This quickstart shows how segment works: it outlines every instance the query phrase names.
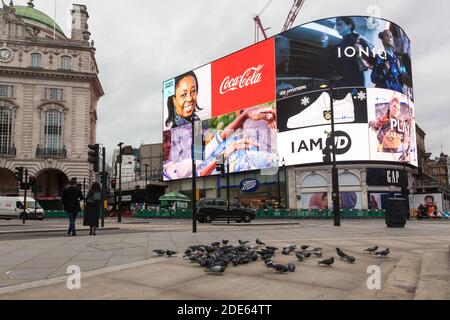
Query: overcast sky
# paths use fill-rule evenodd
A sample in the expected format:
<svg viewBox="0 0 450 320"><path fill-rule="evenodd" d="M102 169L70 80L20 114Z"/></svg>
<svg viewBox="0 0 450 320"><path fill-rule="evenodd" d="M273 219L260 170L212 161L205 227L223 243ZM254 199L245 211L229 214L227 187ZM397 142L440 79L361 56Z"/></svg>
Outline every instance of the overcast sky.
<svg viewBox="0 0 450 320"><path fill-rule="evenodd" d="M175 0L132 0L122 1L100 0L79 0L74 3L86 4L90 15L89 26L97 49L96 56L100 71L100 77L105 93L98 105L98 142L105 144L110 156L119 141L137 147L142 143L156 143L162 141L162 82L172 77L250 45L254 42L254 25L252 17L264 7L268 0L195 0L191 1ZM398 24L405 30L412 42L412 59L417 123L425 130L427 151L438 157L442 144L444 152L450 152L450 94L450 27L446 23L450 9L450 0L357 0L307 0L294 24L295 25L331 16L346 15L366 15L369 5L377 4L381 9L381 16ZM270 36L280 32L293 0L274 0L264 13L261 18ZM70 16L71 0L57 0L56 20L66 34L70 36ZM35 8L53 16L55 0L35 0ZM15 0L16 4L24 5L28 0Z"/></svg>

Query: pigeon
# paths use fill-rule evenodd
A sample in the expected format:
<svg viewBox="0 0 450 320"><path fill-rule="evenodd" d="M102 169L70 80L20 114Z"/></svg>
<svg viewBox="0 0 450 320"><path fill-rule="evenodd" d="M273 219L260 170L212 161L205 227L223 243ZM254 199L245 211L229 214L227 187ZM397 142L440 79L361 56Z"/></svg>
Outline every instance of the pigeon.
<svg viewBox="0 0 450 320"><path fill-rule="evenodd" d="M389 256L390 250L389 248L386 249L382 251L379 251L375 252L375 255L379 255L383 257L386 257L388 254Z"/></svg>
<svg viewBox="0 0 450 320"><path fill-rule="evenodd" d="M356 261L355 257L347 255L345 255L343 259L351 263L354 263Z"/></svg>
<svg viewBox="0 0 450 320"><path fill-rule="evenodd" d="M276 272L281 273L285 273L289 271L287 266L282 264L274 264L273 263L272 268L276 270Z"/></svg>
<svg viewBox="0 0 450 320"><path fill-rule="evenodd" d="M287 255L288 255L293 251L288 248L284 248L282 252L282 254Z"/></svg>
<svg viewBox="0 0 450 320"><path fill-rule="evenodd" d="M304 261L305 257L301 252L295 252L295 254L299 261Z"/></svg>
<svg viewBox="0 0 450 320"><path fill-rule="evenodd" d="M153 250L153 252L157 253L158 256L163 256L166 252L165 250L159 249L155 249L157 250Z"/></svg>
<svg viewBox="0 0 450 320"><path fill-rule="evenodd" d="M344 259L344 258L346 255L340 248L336 248L337 253L340 258L343 259Z"/></svg>
<svg viewBox="0 0 450 320"><path fill-rule="evenodd" d="M268 254L261 256L261 259L264 260L268 260L272 258L274 256L271 254Z"/></svg>
<svg viewBox="0 0 450 320"><path fill-rule="evenodd" d="M175 251L167 250L164 252L166 253L168 257L170 257L178 252Z"/></svg>
<svg viewBox="0 0 450 320"><path fill-rule="evenodd" d="M257 238L256 241L257 244L260 245L265 245L265 243L261 241Z"/></svg>
<svg viewBox="0 0 450 320"><path fill-rule="evenodd" d="M273 252L277 250L278 250L278 248L269 246L266 246L266 250L273 251Z"/></svg>
<svg viewBox="0 0 450 320"><path fill-rule="evenodd" d="M268 268L272 268L273 266L273 261L271 260L269 260L265 262L266 267Z"/></svg>
<svg viewBox="0 0 450 320"><path fill-rule="evenodd" d="M287 267L289 272L294 272L296 267L295 268L295 264L291 261L289 261Z"/></svg>
<svg viewBox="0 0 450 320"><path fill-rule="evenodd" d="M307 258L311 257L311 252L305 251L303 251L302 254L303 254L305 258Z"/></svg>
<svg viewBox="0 0 450 320"><path fill-rule="evenodd" d="M334 262L334 257L332 257L327 259L326 259L318 262L318 265L322 264L326 266L331 266Z"/></svg>
<svg viewBox="0 0 450 320"><path fill-rule="evenodd" d="M301 248L303 250L305 250L309 248L311 246L306 245L302 245Z"/></svg>
<svg viewBox="0 0 450 320"><path fill-rule="evenodd" d="M214 242L210 244L212 245L210 246L214 247L218 247L220 244L220 242Z"/></svg>
<svg viewBox="0 0 450 320"><path fill-rule="evenodd" d="M375 247L370 247L364 250L364 252L374 253L376 253L374 252L378 250L378 246L373 246Z"/></svg>
<svg viewBox="0 0 450 320"><path fill-rule="evenodd" d="M216 265L214 266L212 266L205 269L205 273L206 272L217 274L220 274L224 272L226 268L224 267L226 266Z"/></svg>
<svg viewBox="0 0 450 320"><path fill-rule="evenodd" d="M320 250L314 250L314 252L313 252L316 257L318 258L322 257L322 251Z"/></svg>
<svg viewBox="0 0 450 320"><path fill-rule="evenodd" d="M250 241L243 241L239 239L239 241L238 239L239 244L244 245Z"/></svg>
<svg viewBox="0 0 450 320"><path fill-rule="evenodd" d="M229 242L229 240L222 240L222 244L225 245L227 245Z"/></svg>

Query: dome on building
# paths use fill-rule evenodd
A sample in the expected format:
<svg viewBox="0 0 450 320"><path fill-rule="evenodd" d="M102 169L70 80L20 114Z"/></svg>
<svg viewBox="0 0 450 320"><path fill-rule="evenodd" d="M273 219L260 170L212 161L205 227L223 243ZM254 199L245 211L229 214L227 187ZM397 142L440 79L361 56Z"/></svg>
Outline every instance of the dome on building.
<svg viewBox="0 0 450 320"><path fill-rule="evenodd" d="M65 38L67 38L62 30L59 26L54 20L44 13L38 10L34 9L34 7L29 5L30 6L24 6L14 5L16 15L21 18L26 22L30 22L37 25L42 26L49 30L53 31L54 26L56 31Z"/></svg>

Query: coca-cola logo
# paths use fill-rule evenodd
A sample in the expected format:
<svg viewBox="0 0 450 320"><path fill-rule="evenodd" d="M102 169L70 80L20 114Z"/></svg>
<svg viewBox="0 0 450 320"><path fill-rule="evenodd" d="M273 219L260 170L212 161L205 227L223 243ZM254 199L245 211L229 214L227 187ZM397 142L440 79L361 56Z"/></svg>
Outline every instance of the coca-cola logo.
<svg viewBox="0 0 450 320"><path fill-rule="evenodd" d="M262 80L262 75L261 71L264 66L264 63L256 67L252 67L245 70L243 74L234 78L229 76L225 77L221 83L219 91L221 95L225 94L228 92L232 91L260 83Z"/></svg>
<svg viewBox="0 0 450 320"><path fill-rule="evenodd" d="M240 190L243 192L254 192L257 190L258 190L260 184L258 180L254 179L245 179L241 181L240 186Z"/></svg>

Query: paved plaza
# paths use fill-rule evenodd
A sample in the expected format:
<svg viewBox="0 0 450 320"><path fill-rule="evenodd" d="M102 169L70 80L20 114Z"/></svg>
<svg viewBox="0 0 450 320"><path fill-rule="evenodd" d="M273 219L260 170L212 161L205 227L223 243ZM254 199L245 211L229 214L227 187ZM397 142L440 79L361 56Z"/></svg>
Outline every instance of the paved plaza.
<svg viewBox="0 0 450 320"><path fill-rule="evenodd" d="M27 226L21 226L16 221L0 222L0 299L246 299L450 299L450 221L409 221L404 229L387 229L383 220L342 220L342 227L334 227L331 220L284 220L278 223L272 220L257 220L249 224L199 224L197 233L193 235L191 222L187 220L154 220L146 221L130 219L119 224L113 220L106 220L105 230L99 230L97 236L90 236L79 227L79 237L69 237L65 234L66 220L47 221L43 223L27 220ZM221 275L209 275L197 264L193 264L182 258L182 253L189 245L204 244L227 239L233 244L237 244L239 239L253 241L257 238L279 248L291 243L298 246L302 244L323 248L324 257L337 257L335 248L339 247L347 253L356 257L356 263L350 264L338 259L330 268L317 266L318 258L309 258L299 263L294 254L287 256L278 253L273 260L282 263L295 260L296 268L294 273L280 274L265 267L261 260L244 265L231 266ZM66 284L68 267L75 265L81 269L81 289L69 290ZM371 276L366 269L373 265L381 267L381 290L368 290L367 279ZM391 249L391 253L386 259L363 253L363 249L374 245ZM153 249L173 249L179 253L172 258L155 256Z"/></svg>

